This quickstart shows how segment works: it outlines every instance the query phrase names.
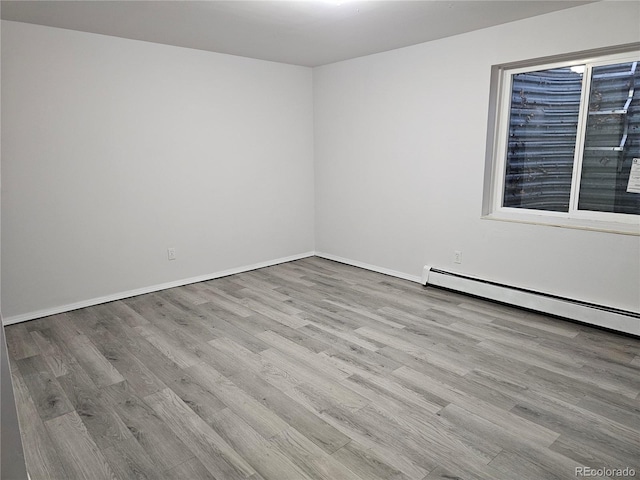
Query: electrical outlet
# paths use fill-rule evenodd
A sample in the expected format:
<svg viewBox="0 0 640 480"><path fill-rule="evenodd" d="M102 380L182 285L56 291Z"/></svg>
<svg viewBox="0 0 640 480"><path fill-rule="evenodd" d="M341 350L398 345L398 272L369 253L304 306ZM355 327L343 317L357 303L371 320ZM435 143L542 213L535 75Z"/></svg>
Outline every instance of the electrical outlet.
<svg viewBox="0 0 640 480"><path fill-rule="evenodd" d="M174 248L168 248L167 251L168 256L168 260L175 260L176 258L176 249Z"/></svg>
<svg viewBox="0 0 640 480"><path fill-rule="evenodd" d="M460 251L454 251L454 263L459 264L463 263L462 262L462 252Z"/></svg>

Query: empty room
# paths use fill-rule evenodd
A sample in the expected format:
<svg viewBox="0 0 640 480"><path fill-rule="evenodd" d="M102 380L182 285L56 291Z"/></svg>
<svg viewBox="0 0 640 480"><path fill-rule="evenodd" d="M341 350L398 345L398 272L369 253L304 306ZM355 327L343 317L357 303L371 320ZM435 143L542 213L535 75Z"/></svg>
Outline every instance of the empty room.
<svg viewBox="0 0 640 480"><path fill-rule="evenodd" d="M425 0L421 1L97 1L1 1L1 51L0 267L1 480L144 479L289 480L518 480L640 477L640 1Z"/></svg>

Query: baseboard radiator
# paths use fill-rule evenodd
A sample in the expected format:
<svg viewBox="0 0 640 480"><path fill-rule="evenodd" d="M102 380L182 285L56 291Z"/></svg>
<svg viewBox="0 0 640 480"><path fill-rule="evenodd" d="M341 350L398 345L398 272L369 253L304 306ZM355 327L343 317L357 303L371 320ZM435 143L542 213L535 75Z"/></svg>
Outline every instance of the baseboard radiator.
<svg viewBox="0 0 640 480"><path fill-rule="evenodd" d="M438 269L426 265L423 270L422 285L432 285L492 300L499 302L564 318L617 331L633 335L640 336L640 314L635 312L627 311L580 301L502 284Z"/></svg>

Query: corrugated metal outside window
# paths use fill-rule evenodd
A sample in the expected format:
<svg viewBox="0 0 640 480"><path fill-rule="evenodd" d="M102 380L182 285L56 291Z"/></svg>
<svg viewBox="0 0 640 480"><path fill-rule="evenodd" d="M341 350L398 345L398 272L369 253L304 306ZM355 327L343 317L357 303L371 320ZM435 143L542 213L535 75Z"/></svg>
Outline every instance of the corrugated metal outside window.
<svg viewBox="0 0 640 480"><path fill-rule="evenodd" d="M635 62L593 67L589 101L589 110L586 133L578 209L619 213L640 214L640 194L626 192L632 160L640 156L640 70Z"/></svg>
<svg viewBox="0 0 640 480"><path fill-rule="evenodd" d="M569 212L575 151L578 138L581 97L584 66L573 66L532 72L519 73L512 76L511 101L503 206L561 212ZM640 71L635 62L593 67L589 98L589 112L587 112L578 209L591 211L640 214L640 194L626 192L633 157L640 157Z"/></svg>

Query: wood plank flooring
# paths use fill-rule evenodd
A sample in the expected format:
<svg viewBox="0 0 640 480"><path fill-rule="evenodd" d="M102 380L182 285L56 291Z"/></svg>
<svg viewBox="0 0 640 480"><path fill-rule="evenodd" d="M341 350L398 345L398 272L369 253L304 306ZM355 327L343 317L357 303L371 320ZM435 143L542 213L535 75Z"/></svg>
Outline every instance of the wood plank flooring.
<svg viewBox="0 0 640 480"><path fill-rule="evenodd" d="M246 273L123 300L7 327L6 332L28 470L32 479L155 479L290 480L576 479L576 467L640 469L640 340L420 285L313 257Z"/></svg>

